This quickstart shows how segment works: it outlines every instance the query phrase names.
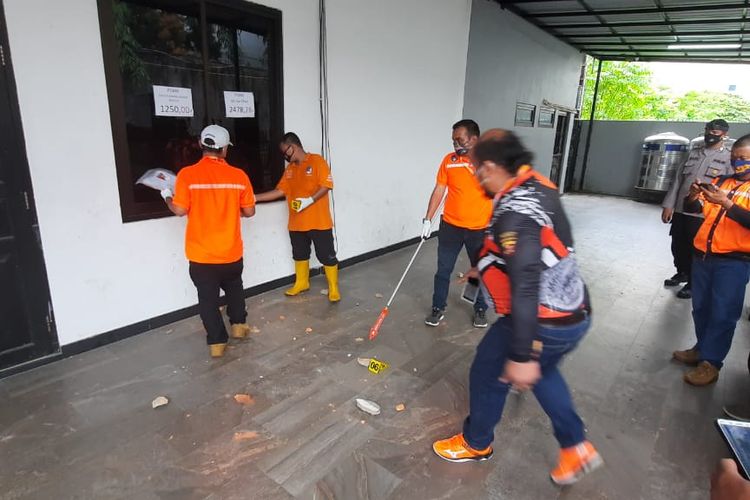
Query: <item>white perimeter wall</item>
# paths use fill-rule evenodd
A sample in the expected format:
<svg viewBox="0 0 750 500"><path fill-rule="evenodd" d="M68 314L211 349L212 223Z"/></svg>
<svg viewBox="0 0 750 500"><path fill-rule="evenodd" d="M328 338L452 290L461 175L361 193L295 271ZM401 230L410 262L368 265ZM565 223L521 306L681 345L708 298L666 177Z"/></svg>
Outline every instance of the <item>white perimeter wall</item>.
<svg viewBox="0 0 750 500"><path fill-rule="evenodd" d="M574 109L583 55L576 50L502 8L495 2L484 0L473 0L465 92L464 115L477 121L482 130L498 127L513 130L523 139L524 143L535 155L534 165L541 172L546 174L550 171L555 133L555 128L523 127L514 127L516 101L537 105L537 113L543 99Z"/></svg>
<svg viewBox="0 0 750 500"><path fill-rule="evenodd" d="M95 0L4 0L20 106L60 344L64 345L197 303L197 297L189 276L183 250L184 219L172 218L123 224L121 220L97 10ZM331 0L327 1L332 159L340 258L344 259L417 236L439 159L450 150L450 125L461 117L471 0ZM320 127L318 101L318 2L313 0L266 0L258 2L283 11L285 129L297 131L312 152L319 148ZM293 268L286 229L286 205L279 203L259 207L256 217L243 221L246 287L292 274ZM342 288L346 291L346 272L342 273Z"/></svg>

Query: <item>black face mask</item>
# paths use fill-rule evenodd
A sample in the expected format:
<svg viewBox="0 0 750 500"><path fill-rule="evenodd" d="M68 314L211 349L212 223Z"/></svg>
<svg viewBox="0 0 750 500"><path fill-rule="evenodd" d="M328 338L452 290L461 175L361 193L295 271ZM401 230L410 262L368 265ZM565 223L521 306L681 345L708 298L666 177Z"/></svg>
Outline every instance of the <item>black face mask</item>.
<svg viewBox="0 0 750 500"><path fill-rule="evenodd" d="M708 133L704 133L704 141L705 145L710 146L714 145L721 141L722 138L723 137Z"/></svg>

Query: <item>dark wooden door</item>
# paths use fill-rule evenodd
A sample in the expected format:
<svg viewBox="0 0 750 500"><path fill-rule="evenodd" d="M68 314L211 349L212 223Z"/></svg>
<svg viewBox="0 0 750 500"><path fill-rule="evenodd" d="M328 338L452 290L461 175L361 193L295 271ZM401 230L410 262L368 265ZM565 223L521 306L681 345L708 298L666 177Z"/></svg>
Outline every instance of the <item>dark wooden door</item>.
<svg viewBox="0 0 750 500"><path fill-rule="evenodd" d="M23 137L7 40L3 6L0 0L0 369L7 368L54 352L57 347L47 281Z"/></svg>

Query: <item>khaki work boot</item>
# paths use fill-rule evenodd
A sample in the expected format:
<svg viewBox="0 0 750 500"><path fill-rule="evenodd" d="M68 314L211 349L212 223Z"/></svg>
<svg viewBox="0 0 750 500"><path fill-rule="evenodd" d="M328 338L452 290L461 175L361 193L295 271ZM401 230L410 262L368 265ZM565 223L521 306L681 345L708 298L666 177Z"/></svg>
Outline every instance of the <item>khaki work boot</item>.
<svg viewBox="0 0 750 500"><path fill-rule="evenodd" d="M250 332L250 327L245 322L241 324L234 324L230 325L231 333L231 337L234 339L243 339L247 337Z"/></svg>
<svg viewBox="0 0 750 500"><path fill-rule="evenodd" d="M218 344L213 344L209 345L210 353L211 358L218 358L223 357L227 344L228 343L222 343Z"/></svg>
<svg viewBox="0 0 750 500"><path fill-rule="evenodd" d="M704 386L709 385L717 381L719 376L719 369L717 368L707 361L701 361L697 367L685 373L683 378L685 382L695 386Z"/></svg>
<svg viewBox="0 0 750 500"><path fill-rule="evenodd" d="M286 291L285 290L285 295L290 296L295 296L310 289L309 274L309 260L304 261L295 261L295 268L296 280L294 286Z"/></svg>
<svg viewBox="0 0 750 500"><path fill-rule="evenodd" d="M700 360L700 355L699 351L695 348L689 348L691 349L674 351L672 356L676 361L680 362L689 366L697 366Z"/></svg>
<svg viewBox="0 0 750 500"><path fill-rule="evenodd" d="M341 298L338 286L338 264L333 266L324 266L324 269L328 284L328 297L330 302L337 302L341 300Z"/></svg>

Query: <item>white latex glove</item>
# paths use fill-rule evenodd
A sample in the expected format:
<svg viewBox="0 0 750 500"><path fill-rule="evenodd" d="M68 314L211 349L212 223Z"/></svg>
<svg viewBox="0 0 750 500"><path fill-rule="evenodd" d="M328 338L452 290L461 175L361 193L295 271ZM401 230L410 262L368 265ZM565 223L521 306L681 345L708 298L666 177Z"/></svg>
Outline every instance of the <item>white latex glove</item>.
<svg viewBox="0 0 750 500"><path fill-rule="evenodd" d="M315 200L311 197L305 198L297 198L292 202L292 206L294 210L298 213L302 211L307 208L314 203Z"/></svg>
<svg viewBox="0 0 750 500"><path fill-rule="evenodd" d="M160 191L160 193L161 197L165 200L167 200L167 198L171 198L173 197L173 193L172 192L169 188L166 188Z"/></svg>
<svg viewBox="0 0 750 500"><path fill-rule="evenodd" d="M423 240L428 238L431 234L432 227L432 223L431 220L427 219L423 219L421 237Z"/></svg>

